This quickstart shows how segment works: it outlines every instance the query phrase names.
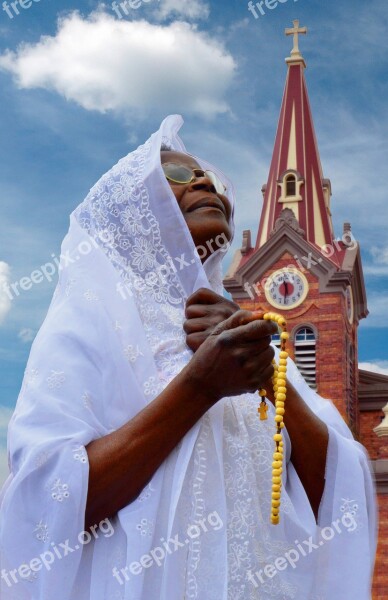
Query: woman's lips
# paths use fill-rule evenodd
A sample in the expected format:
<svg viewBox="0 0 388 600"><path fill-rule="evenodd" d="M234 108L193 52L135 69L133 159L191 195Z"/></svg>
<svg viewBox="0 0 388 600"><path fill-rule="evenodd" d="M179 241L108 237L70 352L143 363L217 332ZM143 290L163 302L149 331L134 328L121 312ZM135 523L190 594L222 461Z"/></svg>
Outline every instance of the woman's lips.
<svg viewBox="0 0 388 600"><path fill-rule="evenodd" d="M206 197L208 198L203 198L193 203L187 212L191 212L202 209L215 209L221 212L226 218L226 211L224 205L220 199L216 198L210 198Z"/></svg>

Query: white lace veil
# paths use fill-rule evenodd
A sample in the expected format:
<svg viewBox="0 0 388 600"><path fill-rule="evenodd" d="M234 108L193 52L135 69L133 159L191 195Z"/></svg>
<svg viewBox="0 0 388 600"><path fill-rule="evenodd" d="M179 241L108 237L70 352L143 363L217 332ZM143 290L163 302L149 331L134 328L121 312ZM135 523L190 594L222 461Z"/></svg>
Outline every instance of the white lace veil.
<svg viewBox="0 0 388 600"><path fill-rule="evenodd" d="M83 533L88 477L87 443L117 429L145 407L192 358L182 329L185 299L200 287L209 287L222 294L221 247L202 265L185 222L160 165L160 149L163 143L175 150L186 152L178 133L183 120L177 115L167 117L147 142L121 160L99 180L82 203L71 215L69 232L63 241L59 281L45 321L33 343L17 405L9 430L9 457L11 474L3 490L0 522L1 568L9 575L1 578L1 598L5 600L225 600L366 598L375 543L375 508L372 484L364 450L355 442L333 405L317 396L299 379L296 385L306 402L329 425L330 439L325 493L319 510L322 528L351 510L357 515L357 529L339 534L321 550L303 558L301 566L284 570L255 587L246 575L276 560L300 541L319 534L308 500L290 460L290 445L286 434L287 466L282 503L284 513L279 527L269 525L273 420L259 424L256 413L257 397L250 394L220 401L189 431L136 500L99 528L88 544ZM125 568L154 553L159 547L166 555L136 572ZM227 187L230 201L234 204L232 183L205 160L197 159L201 166L216 171ZM188 536L187 527L201 522L206 524L199 536ZM298 378L295 368L291 365L290 377Z"/></svg>

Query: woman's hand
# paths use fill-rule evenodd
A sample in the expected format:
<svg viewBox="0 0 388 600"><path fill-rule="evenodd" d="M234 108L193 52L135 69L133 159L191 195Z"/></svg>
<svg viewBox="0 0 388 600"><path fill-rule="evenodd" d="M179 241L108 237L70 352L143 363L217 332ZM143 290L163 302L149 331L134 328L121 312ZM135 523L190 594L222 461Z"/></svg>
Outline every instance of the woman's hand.
<svg viewBox="0 0 388 600"><path fill-rule="evenodd" d="M215 327L235 313L240 309L238 305L209 289L205 288L200 288L189 297L186 303L186 307L185 314L187 319L182 326L187 335L186 342L190 349L195 352L209 336Z"/></svg>
<svg viewBox="0 0 388 600"><path fill-rule="evenodd" d="M257 314L244 310L239 310L231 316L214 327L210 333L197 350L188 364L182 372L194 389L203 389L210 406L223 397L237 395L247 392L253 392L263 386L273 375L272 361L275 353L271 343L271 336L278 331L275 323L257 318Z"/></svg>
<svg viewBox="0 0 388 600"><path fill-rule="evenodd" d="M146 405L143 410L117 430L91 442L86 447L89 460L89 473L88 494L85 515L85 528L113 515L135 500L163 462L191 428L221 397L232 396L257 389L273 375L272 359L275 352L270 345L271 335L278 330L274 323L261 320L252 312L239 310L237 306L208 290L200 290L189 299L192 303L188 308L189 316L194 312L200 316L188 319L194 321L203 319L202 324L197 321L194 334L190 341L197 347L190 361L153 401ZM203 300L203 306L197 304L199 298Z"/></svg>

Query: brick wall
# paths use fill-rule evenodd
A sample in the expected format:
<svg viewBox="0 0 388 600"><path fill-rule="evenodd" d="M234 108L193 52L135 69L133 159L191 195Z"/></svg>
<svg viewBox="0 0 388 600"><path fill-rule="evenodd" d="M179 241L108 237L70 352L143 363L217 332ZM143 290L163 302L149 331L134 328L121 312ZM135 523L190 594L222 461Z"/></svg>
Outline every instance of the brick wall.
<svg viewBox="0 0 388 600"><path fill-rule="evenodd" d="M278 311L267 302L263 292L253 300L233 298L241 307L248 310L261 310L265 312L281 312L287 320L289 333L298 325L308 323L314 325L318 332L316 351L316 365L317 391L322 397L332 399L345 421L351 428L355 437L364 445L368 452L371 460L381 458L380 452L381 442L372 429L380 423L382 411L359 412L357 392L358 380L358 357L357 324L350 325L346 315L345 297L339 293L319 294L319 282L307 269L304 274L309 283L309 293L303 305L289 311ZM379 494L378 498L379 506L379 539L373 583L373 600L388 600L388 495ZM267 278L274 270L283 268L294 262L292 256L287 253L262 276ZM349 344L354 348L354 365L355 371L352 385L350 385ZM346 398L353 397L353 407L354 423L350 423ZM291 357L295 358L291 343L288 349Z"/></svg>
<svg viewBox="0 0 388 600"><path fill-rule="evenodd" d="M359 440L365 447L368 451L371 460L375 460L379 458L379 450L381 443L381 441L373 430L376 426L380 424L383 413L380 409L375 411L365 411L360 414L360 433Z"/></svg>
<svg viewBox="0 0 388 600"><path fill-rule="evenodd" d="M297 325L310 324L315 326L318 332L318 337L316 345L316 369L317 391L323 397L332 399L345 420L349 424L346 402L346 398L349 397L349 362L340 357L346 357L346 351L347 339L354 343L355 331L348 321L346 315L345 299L342 293L329 293L319 294L319 280L309 271L305 269L304 274L309 284L309 293L303 304L291 310L281 311L276 309L267 302L262 287L260 295L253 300L248 300L235 297L234 300L243 308L249 310L261 310L267 312L281 312L287 320L288 330L291 333ZM297 269L295 261L289 253L285 253L267 272L263 274L262 279L267 277L276 270L284 268L294 263ZM356 402L356 380L353 385L352 394ZM289 344L290 357L294 358L293 346ZM356 414L358 406L353 406ZM355 356L357 361L357 351L355 347Z"/></svg>
<svg viewBox="0 0 388 600"><path fill-rule="evenodd" d="M388 555L388 495L378 495L379 511L379 539L377 551L373 583L373 591L372 596L373 600L388 600L388 571L387 567Z"/></svg>

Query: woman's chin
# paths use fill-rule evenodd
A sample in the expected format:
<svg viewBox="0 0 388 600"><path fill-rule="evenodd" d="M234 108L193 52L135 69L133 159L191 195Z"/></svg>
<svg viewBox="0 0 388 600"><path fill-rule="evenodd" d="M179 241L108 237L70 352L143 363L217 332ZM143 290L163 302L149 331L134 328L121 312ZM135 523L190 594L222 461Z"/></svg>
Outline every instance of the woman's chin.
<svg viewBox="0 0 388 600"><path fill-rule="evenodd" d="M206 247L213 246L222 246L231 239L231 233L230 228L224 217L220 219L208 219L206 223L197 224L187 223L194 242L197 247L202 246Z"/></svg>

